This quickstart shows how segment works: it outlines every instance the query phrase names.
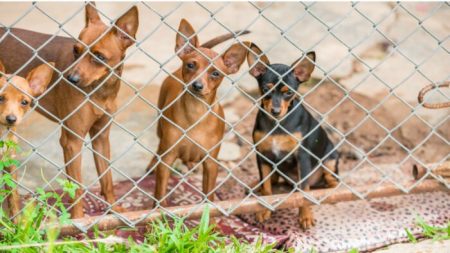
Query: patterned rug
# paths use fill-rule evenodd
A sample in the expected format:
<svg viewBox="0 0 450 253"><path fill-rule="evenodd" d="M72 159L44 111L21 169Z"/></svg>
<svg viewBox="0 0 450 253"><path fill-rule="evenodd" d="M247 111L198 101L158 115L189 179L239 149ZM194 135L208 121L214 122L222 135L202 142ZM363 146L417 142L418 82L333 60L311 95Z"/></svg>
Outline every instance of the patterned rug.
<svg viewBox="0 0 450 253"><path fill-rule="evenodd" d="M225 217L221 217L216 220L219 228L224 235L233 235L244 240L253 241L260 237L267 243L274 243L280 248L295 248L297 252L310 252L311 248L319 252L340 252L355 248L368 251L395 243L403 242L407 240L405 228L409 228L416 236L420 236L420 229L415 224L416 218L420 216L429 224L441 226L450 221L450 200L448 191L382 198L366 201L362 200L340 203L331 205L327 204L312 207L316 220L316 226L307 231L301 230L297 222L298 211L290 209L278 210L273 213L271 218L263 224L256 222L254 214ZM133 183L128 181L118 182L115 186L116 196L124 197L120 205L130 211L149 209L153 203L148 194L152 195L155 179L151 176L142 180L138 185L143 191L135 189ZM186 182L173 177L169 180L169 189L175 189L168 198L170 206L199 203L202 197L199 193L201 182L197 180ZM94 194L85 196L85 210L88 215L97 215L103 213L106 209L106 205L100 200L99 189L91 189ZM223 200L241 197L246 193L237 183L231 188L226 184L218 190L217 196ZM142 234L145 230L142 226L133 231L127 229L115 231L115 235L126 238L131 236L140 243L143 239ZM187 225L194 225L196 221L189 221ZM246 177L250 182L255 177Z"/></svg>

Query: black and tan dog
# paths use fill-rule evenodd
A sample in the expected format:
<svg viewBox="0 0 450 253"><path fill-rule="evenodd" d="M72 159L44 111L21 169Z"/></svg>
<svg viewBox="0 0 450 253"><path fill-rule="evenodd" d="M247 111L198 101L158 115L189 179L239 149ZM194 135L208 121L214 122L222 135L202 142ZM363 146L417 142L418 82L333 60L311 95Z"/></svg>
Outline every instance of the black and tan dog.
<svg viewBox="0 0 450 253"><path fill-rule="evenodd" d="M322 186L335 187L338 183L330 171L337 174L338 154L323 128L318 125L318 121L303 107L296 92L300 84L308 80L314 68L315 52L310 52L290 66L282 64L270 64L268 59L256 45L252 44L251 49L254 53L250 52L247 58L250 69L250 74L256 78L262 95L261 102L262 107L258 112L253 132L253 138L258 152L257 160L262 186L261 194L266 195L272 195L272 183L278 182L280 175L287 175L286 181L297 184L302 181L301 188L307 192L311 187L318 187ZM304 206L299 209L299 221L301 226L306 229L314 225L314 220L310 206ZM271 217L271 213L268 209L257 214L258 221L263 222Z"/></svg>

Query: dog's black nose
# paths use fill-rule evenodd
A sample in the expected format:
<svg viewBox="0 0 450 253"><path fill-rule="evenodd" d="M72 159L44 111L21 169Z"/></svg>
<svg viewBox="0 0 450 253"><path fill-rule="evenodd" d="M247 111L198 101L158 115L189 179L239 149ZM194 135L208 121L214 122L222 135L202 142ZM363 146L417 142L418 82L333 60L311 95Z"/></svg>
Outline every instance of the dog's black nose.
<svg viewBox="0 0 450 253"><path fill-rule="evenodd" d="M281 108L272 108L271 111L272 115L277 116L279 116L281 112Z"/></svg>
<svg viewBox="0 0 450 253"><path fill-rule="evenodd" d="M13 124L17 121L17 120L16 116L12 115L7 115L6 118L7 123L12 125Z"/></svg>
<svg viewBox="0 0 450 253"><path fill-rule="evenodd" d="M67 79L73 84L78 84L78 83L80 80L80 75L78 74L71 74L69 75L68 75Z"/></svg>
<svg viewBox="0 0 450 253"><path fill-rule="evenodd" d="M194 82L192 85L194 89L194 90L199 91L201 91L203 88L203 84L199 82Z"/></svg>

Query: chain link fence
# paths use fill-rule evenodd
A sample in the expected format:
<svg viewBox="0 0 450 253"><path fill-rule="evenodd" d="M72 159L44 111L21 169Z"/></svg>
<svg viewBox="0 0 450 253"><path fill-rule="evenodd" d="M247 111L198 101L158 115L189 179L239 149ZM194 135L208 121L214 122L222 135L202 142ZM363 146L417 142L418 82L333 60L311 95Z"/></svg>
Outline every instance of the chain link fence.
<svg viewBox="0 0 450 253"><path fill-rule="evenodd" d="M50 3L1 3L0 24L4 30L0 38L0 50L5 51L5 41L13 39L28 51L30 57L17 69L6 69L6 73L24 75L39 62L59 61L45 49L58 43L59 35L88 48L109 34L107 29L89 45L78 39L84 24L85 5L93 7L106 25L124 32L129 28L118 25L117 21L130 7L137 6L139 11L139 26L136 38L128 37L135 44L126 50L126 56L113 65L103 64L106 72L94 87L86 88L71 84L67 79L70 71L80 60L63 66L56 64L53 82L25 116L22 124L13 132L23 150L16 183L22 196L34 197L35 189L54 190L58 178L76 180L83 191L85 209L98 209L88 224L73 224L84 231L103 220L114 219L132 226L163 210L170 215L191 216L207 203L216 208L218 214L229 215L251 201L271 210L285 206L298 191L314 204L325 203L328 197L340 189L348 190L363 200L380 186L388 183L403 192L410 192L425 180L425 176L411 183L410 170L413 165L427 168L427 174L448 186L448 182L431 171L449 159L449 109L429 110L417 103L417 94L422 87L431 83L437 84L450 80L449 28L450 8L448 2L434 3L267 3L263 2L203 3L154 3L150 2L120 3ZM257 83L249 73L250 68L245 61L237 74L225 75L213 104L203 102L207 112L187 128L175 124L157 105L160 85L167 76L178 79L173 73L181 64L173 49L180 19L185 17L192 25L201 41L232 32L233 38L213 48L221 55L234 43L253 42L274 62L289 65L307 52L315 50L317 58L311 80L301 86L297 93L303 105L312 113L329 135L341 157L338 187L327 191L320 196L304 192L299 183L272 164L276 173L295 186L279 191L284 194L274 202L261 197L258 189L260 184L255 156L258 152L251 136L257 110L264 110ZM154 177L146 169L150 160L157 155L158 138L156 134L157 121L164 118L183 133L179 141L188 140L206 155L200 161L210 159L220 167L217 181L210 195L202 192L201 164L165 164L172 169L166 199L175 206L188 204L190 208L153 208ZM219 144L210 149L203 147L187 134L211 113L225 123L225 134ZM55 115L41 99L63 82L84 97L63 116ZM96 114L106 115L107 122L91 136L82 135L66 123L88 106ZM109 108L91 98L107 86L107 80L120 79L120 91L115 99L117 106ZM83 147L65 162L59 140L62 131L76 137ZM109 173L113 174L116 199L111 204L99 194L98 185ZM110 135L111 156L93 147L92 142L104 133ZM51 35L42 40L25 41L13 28L21 28ZM449 101L449 92L442 88L433 90L425 101ZM80 163L82 178L75 179L67 174L65 166L83 158ZM91 153L97 156L96 164L106 160L107 168L97 175ZM86 49L78 59L89 56L98 61L102 61L96 52ZM118 206L134 212L134 219L112 209ZM220 103L224 109L224 118L211 110ZM211 194L218 194L221 205L207 199ZM217 157L208 154L221 144L221 150ZM13 59L3 57L2 62L8 67ZM192 93L187 83L182 93ZM240 36L239 31L250 30L250 34ZM35 110L47 115L53 122L42 117ZM240 198L228 193L241 192ZM301 140L297 139L297 148L301 148ZM214 65L218 56L209 62Z"/></svg>

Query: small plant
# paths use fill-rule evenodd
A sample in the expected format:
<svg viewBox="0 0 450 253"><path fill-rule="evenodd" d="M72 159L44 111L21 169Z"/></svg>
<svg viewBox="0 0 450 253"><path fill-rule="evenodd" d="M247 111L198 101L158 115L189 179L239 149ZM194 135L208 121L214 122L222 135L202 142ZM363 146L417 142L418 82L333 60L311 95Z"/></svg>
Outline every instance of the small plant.
<svg viewBox="0 0 450 253"><path fill-rule="evenodd" d="M437 241L442 240L446 240L450 239L450 220L445 227L438 227L429 225L423 218L417 216L416 221L416 225L420 227L422 229L422 233L425 238L431 239ZM419 240L414 236L410 230L406 228L405 230L409 241L413 243L415 243Z"/></svg>
<svg viewBox="0 0 450 253"><path fill-rule="evenodd" d="M0 140L0 150L2 151L2 155L0 161L0 170L2 170L6 167L8 167L14 165L18 166L19 165L19 161L13 158L12 155L15 152L19 152L20 148L17 144L17 143L11 140Z"/></svg>
<svg viewBox="0 0 450 253"><path fill-rule="evenodd" d="M174 219L172 226L166 219L154 221L151 226L151 232L147 236L146 243L154 245L158 248L158 252L164 253L167 252L214 252L210 249L217 247L220 240L221 239L218 234L213 231L213 227L209 225L209 212L206 208L199 223L199 225L190 229L185 225L183 219Z"/></svg>
<svg viewBox="0 0 450 253"><path fill-rule="evenodd" d="M159 253L170 252L175 252L182 253L186 252L199 253L213 253L217 252L232 253L273 253L282 251L275 250L273 244L264 245L261 238L251 244L241 241L234 237L228 238L214 232L214 225L209 225L209 209L206 207L201 218L199 225L193 228L188 228L184 223L184 219L175 219L172 224L166 219L156 221L151 224L151 231L147 236L145 244L155 245Z"/></svg>
<svg viewBox="0 0 450 253"><path fill-rule="evenodd" d="M42 252L32 245L36 245L45 244L47 249L45 252L54 252L53 242L56 241L59 235L59 230L56 228L43 229L44 222L57 222L61 224L66 224L70 221L68 212L62 203L62 197L54 192L46 192L40 188L36 190L37 195L35 199L28 201L24 206L23 212L20 216L18 224L14 224L7 215L2 215L0 218L0 226L4 228L0 230L0 248L3 253L5 247L10 252ZM55 200L55 204L51 205L48 204L49 200L53 198ZM58 209L60 214L57 218L56 211ZM68 184L66 181L64 184Z"/></svg>
<svg viewBox="0 0 450 253"><path fill-rule="evenodd" d="M417 241L417 240L410 230L407 228L405 228L405 230L407 237L409 241L409 242L414 243L418 242Z"/></svg>
<svg viewBox="0 0 450 253"><path fill-rule="evenodd" d="M5 168L15 165L16 167L19 166L19 161L13 158L11 154L21 151L19 147L14 141L8 140L9 141L0 140L0 150L1 154L0 165L0 203L3 203L6 199L6 198L10 193L11 189L16 189L16 184L13 180L11 174L5 172ZM0 218L6 215L4 211L0 207ZM6 189L5 186L9 186L9 189Z"/></svg>
<svg viewBox="0 0 450 253"><path fill-rule="evenodd" d="M435 240L446 240L450 239L450 220L445 227L440 227L432 226L426 223L423 218L419 217L416 220L416 224L420 227L421 227L423 235L427 238L429 238Z"/></svg>

